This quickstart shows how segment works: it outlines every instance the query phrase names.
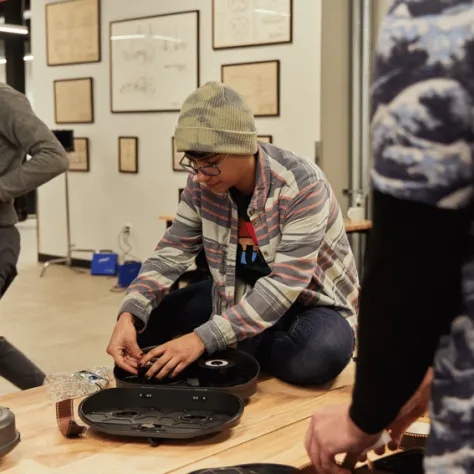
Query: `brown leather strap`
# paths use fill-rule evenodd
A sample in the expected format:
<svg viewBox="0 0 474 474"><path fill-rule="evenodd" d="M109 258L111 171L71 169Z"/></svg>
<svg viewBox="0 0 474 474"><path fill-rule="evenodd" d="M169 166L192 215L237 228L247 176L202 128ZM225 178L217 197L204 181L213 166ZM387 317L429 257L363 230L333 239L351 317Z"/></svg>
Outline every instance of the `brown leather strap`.
<svg viewBox="0 0 474 474"><path fill-rule="evenodd" d="M60 432L66 437L72 438L80 436L86 431L86 427L80 425L76 422L74 418L74 414L73 399L67 399L56 403L56 414L57 422Z"/></svg>

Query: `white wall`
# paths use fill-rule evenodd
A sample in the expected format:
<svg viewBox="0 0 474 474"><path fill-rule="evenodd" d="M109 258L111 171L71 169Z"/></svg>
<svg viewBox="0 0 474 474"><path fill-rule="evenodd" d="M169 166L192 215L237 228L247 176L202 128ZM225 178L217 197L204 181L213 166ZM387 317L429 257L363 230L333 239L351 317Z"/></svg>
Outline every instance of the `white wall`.
<svg viewBox="0 0 474 474"><path fill-rule="evenodd" d="M34 100L32 86L32 73L33 65L31 60L27 60L29 61L25 61L25 69L26 95L33 107L34 105ZM0 60L0 82L6 83L6 63ZM5 58L0 58L3 59Z"/></svg>
<svg viewBox="0 0 474 474"><path fill-rule="evenodd" d="M102 63L56 67L46 66L45 31L45 0L35 0L32 4L33 93L36 112L52 128L74 128L76 137L89 137L91 173L69 173L72 240L78 248L110 248L118 251L117 236L124 223L131 223L135 256L143 259L148 256L165 231L165 222L157 220L159 215L175 213L179 188L184 186L187 174L171 171L171 140L178 113L111 114L109 98L109 47L108 34L110 21L187 10L200 9L200 74L201 84L209 80L220 80L220 64L277 59L281 60L281 117L257 118L259 133L273 135L274 142L314 160L314 142L320 138L320 50L321 0L294 0L293 44L212 51L212 0L102 0ZM94 80L95 124L57 127L54 122L53 79L93 76ZM65 255L66 246L64 177L60 177L39 189L39 253ZM139 175L118 174L117 142L119 135L139 136ZM81 259L85 254L74 254Z"/></svg>

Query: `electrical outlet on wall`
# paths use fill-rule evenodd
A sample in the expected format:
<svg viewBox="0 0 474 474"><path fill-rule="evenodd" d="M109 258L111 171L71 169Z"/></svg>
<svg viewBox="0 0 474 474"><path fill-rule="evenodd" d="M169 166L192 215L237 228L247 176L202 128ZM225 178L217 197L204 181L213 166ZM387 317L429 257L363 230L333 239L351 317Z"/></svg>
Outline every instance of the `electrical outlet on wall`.
<svg viewBox="0 0 474 474"><path fill-rule="evenodd" d="M123 231L126 233L130 234L132 230L132 224L130 223L126 223L123 228Z"/></svg>

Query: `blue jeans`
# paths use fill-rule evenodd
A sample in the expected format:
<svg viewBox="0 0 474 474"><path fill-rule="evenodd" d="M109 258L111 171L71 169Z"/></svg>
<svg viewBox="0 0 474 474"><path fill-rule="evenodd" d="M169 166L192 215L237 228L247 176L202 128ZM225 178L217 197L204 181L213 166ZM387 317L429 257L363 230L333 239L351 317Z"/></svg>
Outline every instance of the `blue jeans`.
<svg viewBox="0 0 474 474"><path fill-rule="evenodd" d="M263 371L291 384L300 385L317 385L326 383L338 376L350 361L354 349L355 339L353 331L343 316L333 309L322 307L308 307L295 303L280 320L277 324L254 337L240 342L237 348L254 356L259 362ZM163 343L178 335L191 332L210 318L212 311L212 301L211 296L212 280L192 284L184 288L169 293L151 314L146 330L138 336L138 343L142 348Z"/></svg>

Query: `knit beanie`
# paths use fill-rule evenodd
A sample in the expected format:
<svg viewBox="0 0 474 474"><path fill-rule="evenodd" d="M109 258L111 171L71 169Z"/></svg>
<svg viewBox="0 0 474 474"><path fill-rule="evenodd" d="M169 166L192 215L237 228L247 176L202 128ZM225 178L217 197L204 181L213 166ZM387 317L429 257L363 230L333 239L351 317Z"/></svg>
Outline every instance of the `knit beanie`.
<svg viewBox="0 0 474 474"><path fill-rule="evenodd" d="M257 133L253 113L240 94L229 86L219 82L213 81L206 83L189 95L183 104L175 130L175 144L178 152L188 151L245 155L255 154L258 148L257 143Z"/></svg>

